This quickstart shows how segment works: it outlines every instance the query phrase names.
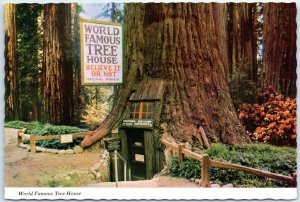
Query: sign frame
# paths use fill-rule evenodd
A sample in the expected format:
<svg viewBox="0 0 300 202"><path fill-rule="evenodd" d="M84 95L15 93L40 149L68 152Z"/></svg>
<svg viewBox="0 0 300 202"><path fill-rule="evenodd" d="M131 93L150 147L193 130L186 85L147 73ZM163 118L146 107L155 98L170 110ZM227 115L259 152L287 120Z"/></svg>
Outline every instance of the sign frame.
<svg viewBox="0 0 300 202"><path fill-rule="evenodd" d="M68 134L66 135L61 135L60 138L60 143L63 144L72 143L74 140L74 138L72 134Z"/></svg>
<svg viewBox="0 0 300 202"><path fill-rule="evenodd" d="M81 70L81 85L88 86L117 86L115 85L123 86L124 84L124 59L125 57L124 47L125 38L124 40L125 34L124 29L124 25L120 23L111 22L107 21L100 20L88 19L80 18L80 50ZM92 23L99 24L108 25L121 26L122 30L122 57L121 64L122 78L121 76L122 81L121 82L105 83L106 82L101 83L97 82L87 82L89 83L84 82L84 56L83 37L83 24L84 22L88 23Z"/></svg>

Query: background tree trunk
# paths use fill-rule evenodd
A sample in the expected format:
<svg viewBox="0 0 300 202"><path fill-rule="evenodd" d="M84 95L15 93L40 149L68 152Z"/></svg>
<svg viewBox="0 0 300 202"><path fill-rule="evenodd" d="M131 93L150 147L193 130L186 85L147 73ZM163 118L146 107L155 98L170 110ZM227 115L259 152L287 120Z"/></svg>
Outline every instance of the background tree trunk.
<svg viewBox="0 0 300 202"><path fill-rule="evenodd" d="M5 74L6 72L5 79L5 120L9 120L18 119L18 94L17 81L18 77L17 60L17 56L16 51L17 47L16 40L16 22L15 11L16 13L15 5L10 3L6 3L5 6L5 44Z"/></svg>
<svg viewBox="0 0 300 202"><path fill-rule="evenodd" d="M188 141L196 144L194 136L197 136L198 127L203 126L210 140L215 142L236 143L248 142L249 138L240 124L230 98L226 73L228 67L227 52L226 25L227 15L226 4L186 3L158 4L127 4L125 9L126 15L126 42L125 46L126 56L127 78L125 88L121 89L117 98L117 103L108 117L92 136L85 138L81 144L82 148L88 146L106 135L109 131L120 118L131 94L143 79L152 78L159 78L165 80L167 87L161 121L167 124L169 130L174 138L180 141Z"/></svg>
<svg viewBox="0 0 300 202"><path fill-rule="evenodd" d="M296 93L296 3L265 3L263 9L263 17L264 21L263 26L263 62L261 82L261 86L264 87L271 85L280 93L290 96L295 97Z"/></svg>
<svg viewBox="0 0 300 202"><path fill-rule="evenodd" d="M43 85L41 85L41 75L42 61L43 57L42 54L43 33L41 19L42 21L42 10L43 6L39 4L16 4L16 19L17 51L18 59L17 57L18 69L18 86L19 112L19 116L20 120L27 121L33 121L41 120L41 112L43 109L42 105L43 99L43 95L41 95L43 91Z"/></svg>
<svg viewBox="0 0 300 202"><path fill-rule="evenodd" d="M72 61L71 46L71 4L44 4L44 54L45 86L44 90L46 118L48 122L55 124L70 124L73 116L73 73L71 61Z"/></svg>
<svg viewBox="0 0 300 202"><path fill-rule="evenodd" d="M72 17L73 21L72 26L72 33L73 45L72 43L73 58L74 84L73 83L74 89L74 103L73 101L74 107L74 122L76 123L80 123L82 108L81 103L82 105L81 95L82 91L81 82L80 51L80 35L79 20L80 18L79 13L81 8L80 7L76 2L71 5L72 9Z"/></svg>
<svg viewBox="0 0 300 202"><path fill-rule="evenodd" d="M256 24L257 18L255 18L256 8L256 3L230 3L231 8L229 11L229 20L230 18L229 26L229 30L231 38L229 41L230 45L230 51L231 55L229 55L231 63L229 68L230 70L230 75L232 76L234 72L239 71L245 70L248 75L249 80L257 81L257 45Z"/></svg>

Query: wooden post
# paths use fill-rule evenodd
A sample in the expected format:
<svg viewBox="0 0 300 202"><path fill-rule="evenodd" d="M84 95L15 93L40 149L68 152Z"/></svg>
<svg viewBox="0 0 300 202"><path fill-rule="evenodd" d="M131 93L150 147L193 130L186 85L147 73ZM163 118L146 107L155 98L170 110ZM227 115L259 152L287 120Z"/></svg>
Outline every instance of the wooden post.
<svg viewBox="0 0 300 202"><path fill-rule="evenodd" d="M118 187L118 167L117 165L118 161L117 152L115 149L114 154L114 166L115 170L114 168L115 172L115 177L116 187Z"/></svg>
<svg viewBox="0 0 300 202"><path fill-rule="evenodd" d="M20 129L17 133L17 146L21 145L19 144L22 143L22 137L20 136L21 132L21 131Z"/></svg>
<svg viewBox="0 0 300 202"><path fill-rule="evenodd" d="M30 135L30 143L31 149L29 150L33 153L36 153L36 144L35 146L36 142L35 137L34 135Z"/></svg>
<svg viewBox="0 0 300 202"><path fill-rule="evenodd" d="M200 186L205 187L210 187L209 174L209 156L206 154L204 154L202 159L201 172L201 177Z"/></svg>
<svg viewBox="0 0 300 202"><path fill-rule="evenodd" d="M294 187L297 187L297 173L292 173L292 175L291 175L294 181L295 182L291 185Z"/></svg>
<svg viewBox="0 0 300 202"><path fill-rule="evenodd" d="M183 156L182 149L185 148L185 144L181 143L178 145L178 161L180 165L183 161Z"/></svg>

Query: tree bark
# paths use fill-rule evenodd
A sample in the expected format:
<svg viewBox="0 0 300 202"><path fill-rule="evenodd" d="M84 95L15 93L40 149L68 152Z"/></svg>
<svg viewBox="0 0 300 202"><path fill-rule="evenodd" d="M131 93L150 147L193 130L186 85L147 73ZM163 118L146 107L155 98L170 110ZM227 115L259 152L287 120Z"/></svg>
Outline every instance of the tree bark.
<svg viewBox="0 0 300 202"><path fill-rule="evenodd" d="M70 124L73 116L73 73L71 61L72 61L71 46L71 4L44 4L44 54L45 86L44 90L45 104L46 120L53 124Z"/></svg>
<svg viewBox="0 0 300 202"><path fill-rule="evenodd" d="M271 85L280 93L289 96L296 97L296 3L265 3L263 6L263 16L264 20L263 29L263 63L261 79L261 88Z"/></svg>
<svg viewBox="0 0 300 202"><path fill-rule="evenodd" d="M257 46L256 23L257 19L255 14L256 10L255 11L256 3L231 3L231 7L229 15L231 20L229 29L231 38L230 40L230 51L231 55L229 55L231 63L229 69L231 77L234 72L241 71L245 71L248 75L249 80L257 81Z"/></svg>
<svg viewBox="0 0 300 202"><path fill-rule="evenodd" d="M10 3L6 3L5 6L5 44L5 120L9 120L18 119L18 93L17 83L18 76L17 59L16 48L17 50L16 35L16 26L15 5Z"/></svg>
<svg viewBox="0 0 300 202"><path fill-rule="evenodd" d="M226 4L207 3L178 3L164 4L148 3L146 4L127 4L125 10L126 14L125 25L126 34L125 48L126 56L127 77L125 87L121 89L118 95L116 105L108 117L92 136L86 137L81 143L81 147L87 147L107 134L120 118L126 106L131 93L136 90L143 79L152 78L163 79L167 85L161 118L161 122L166 123L173 137L179 141L188 141L193 144L197 141L194 137L199 126L203 126L211 142L238 143L248 142L249 139L239 122L230 97L226 75L226 70L228 69L226 27Z"/></svg>
<svg viewBox="0 0 300 202"><path fill-rule="evenodd" d="M74 122L76 123L80 123L81 114L82 106L81 93L82 95L81 78L80 55L80 37L79 18L80 20L79 11L79 5L76 3L72 3L71 8L72 6L72 17L73 21L72 28L72 37L73 41L72 46L72 51L74 55L73 65L74 75L74 103L73 101L74 109Z"/></svg>

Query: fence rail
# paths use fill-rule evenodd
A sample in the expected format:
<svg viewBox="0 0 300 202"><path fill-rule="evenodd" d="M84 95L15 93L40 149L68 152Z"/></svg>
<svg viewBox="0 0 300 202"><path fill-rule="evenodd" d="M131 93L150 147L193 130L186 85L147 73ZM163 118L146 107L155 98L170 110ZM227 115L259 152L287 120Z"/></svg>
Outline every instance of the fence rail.
<svg viewBox="0 0 300 202"><path fill-rule="evenodd" d="M291 176L287 176L279 174L276 174L268 171L262 170L257 169L230 163L213 160L209 159L209 156L206 154L201 155L193 152L185 148L184 149L184 144L180 144L178 145L170 142L164 139L161 139L160 142L166 146L178 153L178 162L181 163L183 162L183 155L184 155L193 159L195 159L201 161L201 175L200 186L209 187L210 187L209 174L209 166L236 170L251 173L256 175L274 179L287 182L288 183L292 186L296 186L297 182L296 179L297 175L295 173Z"/></svg>
<svg viewBox="0 0 300 202"><path fill-rule="evenodd" d="M26 134L24 133L28 130L25 128L23 129L18 131L17 135L18 141L18 147L21 142L22 144L22 139L25 139L30 140L30 151L34 153L36 153L36 141L46 140L57 139L61 139L61 136L68 135L72 135L73 138L84 137L90 135L91 135L95 132L93 131L86 132L80 133L66 134L58 135L40 136L39 136L32 134Z"/></svg>

